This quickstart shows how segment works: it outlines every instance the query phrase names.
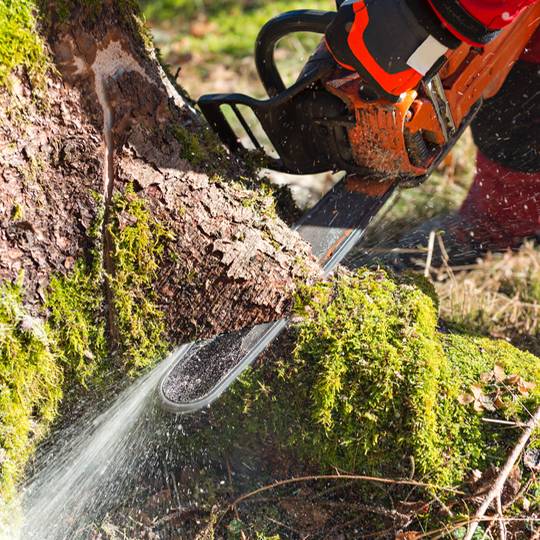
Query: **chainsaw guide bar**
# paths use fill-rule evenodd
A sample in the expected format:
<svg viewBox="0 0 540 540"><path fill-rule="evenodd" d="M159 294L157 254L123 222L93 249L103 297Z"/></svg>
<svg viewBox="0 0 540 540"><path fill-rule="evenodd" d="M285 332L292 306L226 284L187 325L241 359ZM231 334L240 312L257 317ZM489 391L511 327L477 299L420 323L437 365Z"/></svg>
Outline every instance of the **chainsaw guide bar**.
<svg viewBox="0 0 540 540"><path fill-rule="evenodd" d="M158 392L161 405L167 411L178 414L194 413L212 404L242 373L288 325L288 318L262 324L235 332L220 335L211 339L189 345L186 354L175 360L158 384ZM299 221L294 228L304 240L311 244L312 251L322 267L324 276L328 276L362 238L368 226L399 184L398 180L379 183L379 190L359 189L362 183L355 182L353 178L345 176L308 212ZM426 178L435 169L472 120L480 108L480 101L471 110L468 116L450 140L445 152L442 152L426 174Z"/></svg>

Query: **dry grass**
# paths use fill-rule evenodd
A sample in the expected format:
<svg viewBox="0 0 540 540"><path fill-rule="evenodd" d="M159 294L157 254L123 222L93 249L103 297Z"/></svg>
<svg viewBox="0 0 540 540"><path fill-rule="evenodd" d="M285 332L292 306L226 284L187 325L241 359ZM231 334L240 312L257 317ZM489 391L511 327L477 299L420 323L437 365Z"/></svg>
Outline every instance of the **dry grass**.
<svg viewBox="0 0 540 540"><path fill-rule="evenodd" d="M441 316L443 320L466 327L472 331L511 341L518 346L540 355L540 249L531 242L527 242L516 252L507 252L503 254L489 254L475 265L461 268L442 268L435 275L436 286L441 302Z"/></svg>

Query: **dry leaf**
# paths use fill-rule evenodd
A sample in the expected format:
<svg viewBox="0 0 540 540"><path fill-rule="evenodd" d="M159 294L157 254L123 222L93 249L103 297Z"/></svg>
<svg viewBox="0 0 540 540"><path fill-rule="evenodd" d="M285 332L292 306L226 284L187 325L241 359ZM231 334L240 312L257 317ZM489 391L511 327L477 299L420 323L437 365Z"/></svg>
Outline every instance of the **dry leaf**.
<svg viewBox="0 0 540 540"><path fill-rule="evenodd" d="M462 405L467 405L475 401L474 397L470 394L465 393L458 396L458 402Z"/></svg>
<svg viewBox="0 0 540 540"><path fill-rule="evenodd" d="M497 394L493 401L493 403L496 409L503 409L505 408L505 404L499 394Z"/></svg>
<svg viewBox="0 0 540 540"><path fill-rule="evenodd" d="M483 391L481 386L479 385L471 385L471 391L475 399L479 399L483 394Z"/></svg>
<svg viewBox="0 0 540 540"><path fill-rule="evenodd" d="M528 382L522 379L518 382L517 388L519 393L525 396L529 394L530 391L534 389L536 385L532 382Z"/></svg>
<svg viewBox="0 0 540 540"><path fill-rule="evenodd" d="M478 412L482 412L484 409L482 402L479 400L474 400L474 402L473 406L475 411Z"/></svg>
<svg viewBox="0 0 540 540"><path fill-rule="evenodd" d="M480 411L484 409L491 412L495 411L496 409L492 400L488 396L482 395L479 399L475 401L475 409ZM477 402L478 403L478 407L480 408L477 408Z"/></svg>
<svg viewBox="0 0 540 540"><path fill-rule="evenodd" d="M480 381L485 384L490 382L492 379L494 375L494 372L492 371L490 372L486 372L481 374L480 377Z"/></svg>
<svg viewBox="0 0 540 540"><path fill-rule="evenodd" d="M513 499L519 492L521 488L521 480L522 476L521 469L518 465L514 466L509 475L505 484L502 494L502 501L504 505L509 501Z"/></svg>
<svg viewBox="0 0 540 540"><path fill-rule="evenodd" d="M500 383L501 382L505 381L506 377L506 374L502 366L496 364L493 371L495 378L496 381Z"/></svg>
<svg viewBox="0 0 540 540"><path fill-rule="evenodd" d="M526 467L536 472L540 471L540 449L536 448L529 448L525 452L523 457L523 461Z"/></svg>
<svg viewBox="0 0 540 540"><path fill-rule="evenodd" d="M513 375L509 375L506 379L506 383L514 385L518 384L521 378L520 376L516 374L511 374Z"/></svg>

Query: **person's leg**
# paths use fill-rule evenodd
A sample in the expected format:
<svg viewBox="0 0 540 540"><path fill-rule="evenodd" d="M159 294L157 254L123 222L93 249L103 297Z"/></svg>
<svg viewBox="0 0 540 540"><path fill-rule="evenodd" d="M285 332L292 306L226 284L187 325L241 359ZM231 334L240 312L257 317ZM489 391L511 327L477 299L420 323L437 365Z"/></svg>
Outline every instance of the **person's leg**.
<svg viewBox="0 0 540 540"><path fill-rule="evenodd" d="M463 227L481 249L501 249L517 246L524 238L537 236L540 232L540 31L537 31L498 94L484 105L473 125L473 134L478 147L477 170L474 182L459 212Z"/></svg>

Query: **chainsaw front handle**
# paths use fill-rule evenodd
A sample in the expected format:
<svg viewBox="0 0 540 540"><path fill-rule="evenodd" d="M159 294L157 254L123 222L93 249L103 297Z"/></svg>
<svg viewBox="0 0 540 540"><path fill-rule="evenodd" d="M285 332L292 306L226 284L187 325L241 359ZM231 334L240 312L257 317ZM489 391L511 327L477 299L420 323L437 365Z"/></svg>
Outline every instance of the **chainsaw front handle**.
<svg viewBox="0 0 540 540"><path fill-rule="evenodd" d="M258 74L263 85L269 96L273 97L285 91L286 87L278 70L275 61L275 48L279 40L293 33L306 32L324 34L326 29L336 16L336 12L330 12L314 10L296 10L281 14L268 21L261 29L256 40L255 49L255 62Z"/></svg>

